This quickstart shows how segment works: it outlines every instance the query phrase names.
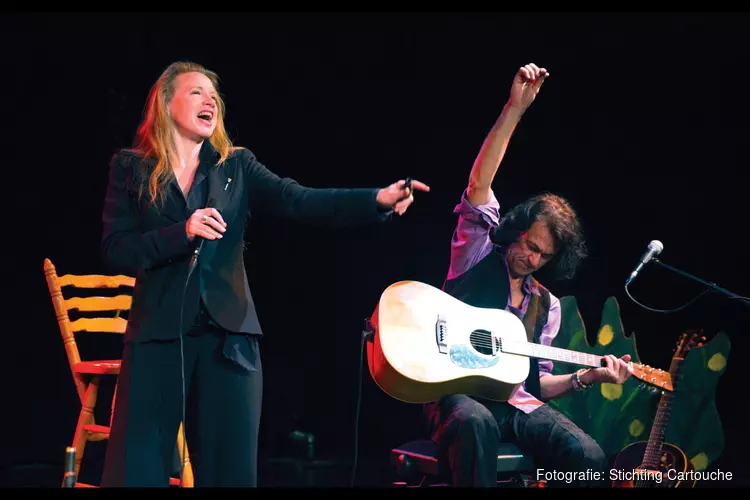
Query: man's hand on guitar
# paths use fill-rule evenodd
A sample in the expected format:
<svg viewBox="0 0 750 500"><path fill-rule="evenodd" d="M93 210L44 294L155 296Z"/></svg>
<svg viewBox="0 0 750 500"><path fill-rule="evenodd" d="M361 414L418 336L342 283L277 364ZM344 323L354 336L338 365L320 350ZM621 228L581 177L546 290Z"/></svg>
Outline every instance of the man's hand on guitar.
<svg viewBox="0 0 750 500"><path fill-rule="evenodd" d="M596 382L602 383L623 384L634 372L631 360L631 356L628 354L618 358L611 354L603 356L606 366L600 368L590 369L580 376L582 382L588 384Z"/></svg>

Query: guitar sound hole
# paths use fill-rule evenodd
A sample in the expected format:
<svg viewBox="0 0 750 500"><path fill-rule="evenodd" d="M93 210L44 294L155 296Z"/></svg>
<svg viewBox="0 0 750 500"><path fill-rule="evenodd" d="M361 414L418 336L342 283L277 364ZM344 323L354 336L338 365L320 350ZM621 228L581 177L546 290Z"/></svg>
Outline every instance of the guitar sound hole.
<svg viewBox="0 0 750 500"><path fill-rule="evenodd" d="M492 355L494 350L493 347L493 341L491 332L481 329L473 331L470 335L470 342L473 348L481 354Z"/></svg>

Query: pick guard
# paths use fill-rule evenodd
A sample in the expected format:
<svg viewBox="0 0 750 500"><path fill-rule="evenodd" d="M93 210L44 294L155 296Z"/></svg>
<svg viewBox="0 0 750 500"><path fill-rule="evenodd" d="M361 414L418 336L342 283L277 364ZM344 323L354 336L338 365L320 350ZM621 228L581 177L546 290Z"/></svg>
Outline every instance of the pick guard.
<svg viewBox="0 0 750 500"><path fill-rule="evenodd" d="M458 366L464 368L469 368L474 369L485 368L496 365L498 362L498 357L492 357L479 355L474 348L470 345L457 344L450 347L450 359Z"/></svg>

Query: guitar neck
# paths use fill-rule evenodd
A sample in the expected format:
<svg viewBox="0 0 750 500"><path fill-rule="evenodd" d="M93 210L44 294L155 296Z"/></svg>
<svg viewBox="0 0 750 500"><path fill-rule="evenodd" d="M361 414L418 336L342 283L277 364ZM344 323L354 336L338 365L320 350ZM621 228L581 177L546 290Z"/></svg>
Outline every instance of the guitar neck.
<svg viewBox="0 0 750 500"><path fill-rule="evenodd" d="M599 368L605 365L601 356L554 347L527 342L509 342L502 340L500 348L504 353L515 354L536 358L545 359L577 365Z"/></svg>
<svg viewBox="0 0 750 500"><path fill-rule="evenodd" d="M661 396L647 444L642 465L643 468L654 469L658 468L665 438L665 434L669 419L672 403L675 396L673 392L665 392ZM674 359L670 371L673 377L676 381L680 371L682 359Z"/></svg>
<svg viewBox="0 0 750 500"><path fill-rule="evenodd" d="M588 353L580 352L523 341L508 341L502 338L495 338L496 348L507 354L515 354L533 358L545 359L575 365L594 368L606 367L604 357ZM673 389L670 373L662 370L656 370L643 364L630 362L633 369L633 376L646 383L667 391L672 391Z"/></svg>

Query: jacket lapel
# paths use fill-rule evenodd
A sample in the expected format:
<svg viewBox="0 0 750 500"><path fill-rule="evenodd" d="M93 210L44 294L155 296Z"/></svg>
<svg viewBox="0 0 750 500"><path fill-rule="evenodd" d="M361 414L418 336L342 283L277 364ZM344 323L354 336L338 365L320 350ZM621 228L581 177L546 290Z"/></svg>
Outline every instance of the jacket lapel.
<svg viewBox="0 0 750 500"><path fill-rule="evenodd" d="M209 205L212 206L221 212L225 209L229 191L229 184L228 180L229 178L226 165L221 166L211 165L207 178L208 186L208 197Z"/></svg>
<svg viewBox="0 0 750 500"><path fill-rule="evenodd" d="M206 179L207 185L207 200L208 206L215 208L221 213L225 212L230 191L229 173L227 164L220 166L213 164L210 168ZM201 268L211 268L211 261L217 245L220 240L207 240L204 245L201 255Z"/></svg>
<svg viewBox="0 0 750 500"><path fill-rule="evenodd" d="M170 183L164 205L159 210L163 216L175 222L185 220L187 207L185 199L175 178L173 178Z"/></svg>
<svg viewBox="0 0 750 500"><path fill-rule="evenodd" d="M173 178L170 182L166 189L166 195L163 202L160 202L153 205L149 205L148 209L154 211L160 215L175 222L185 220L186 202L182 194L176 179ZM152 171L155 165L155 161L151 159L141 159L142 165L136 178L135 182L139 184L142 191L148 193L148 176L146 173Z"/></svg>

